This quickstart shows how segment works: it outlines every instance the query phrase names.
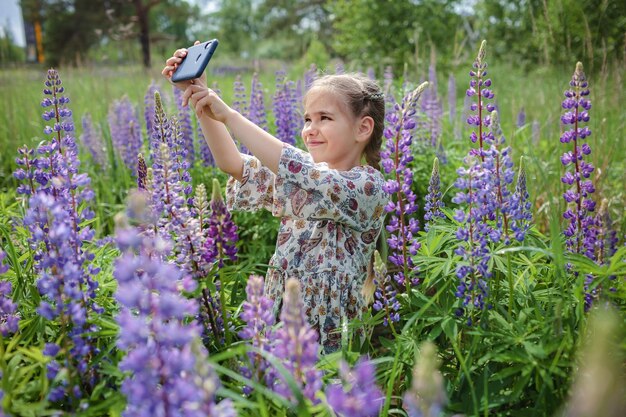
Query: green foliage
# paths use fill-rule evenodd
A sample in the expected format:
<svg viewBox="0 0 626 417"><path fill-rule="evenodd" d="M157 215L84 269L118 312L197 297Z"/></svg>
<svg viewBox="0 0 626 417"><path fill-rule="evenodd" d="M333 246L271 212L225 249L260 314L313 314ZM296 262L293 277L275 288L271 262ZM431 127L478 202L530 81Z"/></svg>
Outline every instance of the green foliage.
<svg viewBox="0 0 626 417"><path fill-rule="evenodd" d="M334 38L333 47L339 55L362 65L371 65L375 62L381 71L385 65L391 65L398 71L407 64L414 69L418 64L419 50L425 46L429 50L435 49L445 55L451 51L450 29L460 25L460 17L454 13L452 7L455 1L429 0L416 3L408 0L382 2L371 0L344 0L336 2L328 4L334 16L333 27L336 33Z"/></svg>
<svg viewBox="0 0 626 417"><path fill-rule="evenodd" d="M599 0L588 1L564 0L547 1L537 0L515 1L483 0L477 4L476 26L482 32L482 36L491 40L498 54L505 55L513 54L526 65L538 63L545 65L568 65L580 59L587 62L588 73L602 69L608 62L624 60L623 35L626 28L626 7L623 2Z"/></svg>
<svg viewBox="0 0 626 417"><path fill-rule="evenodd" d="M20 47L14 43L14 40L9 29L5 27L6 28L0 28L0 66L14 66L18 63L22 62L25 56L23 48Z"/></svg>

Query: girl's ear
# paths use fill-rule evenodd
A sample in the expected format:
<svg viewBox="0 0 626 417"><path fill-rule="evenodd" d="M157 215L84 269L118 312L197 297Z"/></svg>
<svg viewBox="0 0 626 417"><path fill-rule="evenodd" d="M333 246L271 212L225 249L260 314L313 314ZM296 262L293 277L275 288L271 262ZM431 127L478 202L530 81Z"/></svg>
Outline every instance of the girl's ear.
<svg viewBox="0 0 626 417"><path fill-rule="evenodd" d="M359 122L357 134L357 142L366 142L370 138L374 128L374 119L370 116L363 116Z"/></svg>

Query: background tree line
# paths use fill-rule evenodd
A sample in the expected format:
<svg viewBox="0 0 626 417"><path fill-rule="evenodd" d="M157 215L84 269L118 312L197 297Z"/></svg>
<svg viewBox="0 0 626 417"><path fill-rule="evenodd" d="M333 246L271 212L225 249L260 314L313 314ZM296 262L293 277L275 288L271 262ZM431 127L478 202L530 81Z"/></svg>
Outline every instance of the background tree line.
<svg viewBox="0 0 626 417"><path fill-rule="evenodd" d="M438 63L456 65L469 44L474 47L481 39L488 39L495 58L516 60L521 65L569 65L576 60L584 60L591 73L615 61L623 65L626 40L626 2L605 0L367 0L217 0L213 12L203 14L199 5L180 0L21 0L25 18L43 23L45 56L48 65L75 64L106 58L113 61L141 62L147 67L152 63L151 48L164 57L176 46L189 45L193 40L216 37L221 40L220 54L235 59L266 59L297 60L312 49L365 66L372 63L392 65L396 68L419 65L420 60L436 51ZM14 55L0 53L0 59L5 60Z"/></svg>

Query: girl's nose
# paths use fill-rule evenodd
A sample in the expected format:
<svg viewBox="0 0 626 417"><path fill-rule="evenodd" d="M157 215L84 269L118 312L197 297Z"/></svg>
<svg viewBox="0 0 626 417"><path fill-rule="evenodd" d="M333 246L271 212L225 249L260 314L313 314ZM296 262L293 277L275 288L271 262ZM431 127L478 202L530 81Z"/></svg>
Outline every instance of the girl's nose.
<svg viewBox="0 0 626 417"><path fill-rule="evenodd" d="M315 123L310 122L304 126L302 132L302 136L306 138L306 137L315 135L317 132L317 127L313 124Z"/></svg>

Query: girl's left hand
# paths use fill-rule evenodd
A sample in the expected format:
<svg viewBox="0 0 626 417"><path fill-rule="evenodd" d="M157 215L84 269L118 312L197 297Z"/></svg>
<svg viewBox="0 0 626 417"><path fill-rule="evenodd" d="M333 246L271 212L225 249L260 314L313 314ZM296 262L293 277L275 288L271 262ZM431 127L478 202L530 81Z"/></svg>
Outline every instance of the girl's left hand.
<svg viewBox="0 0 626 417"><path fill-rule="evenodd" d="M226 124L226 120L233 111L214 91L205 87L197 85L189 85L186 89L183 95L183 105L189 104L193 106L194 110L199 117L206 114L213 119Z"/></svg>

